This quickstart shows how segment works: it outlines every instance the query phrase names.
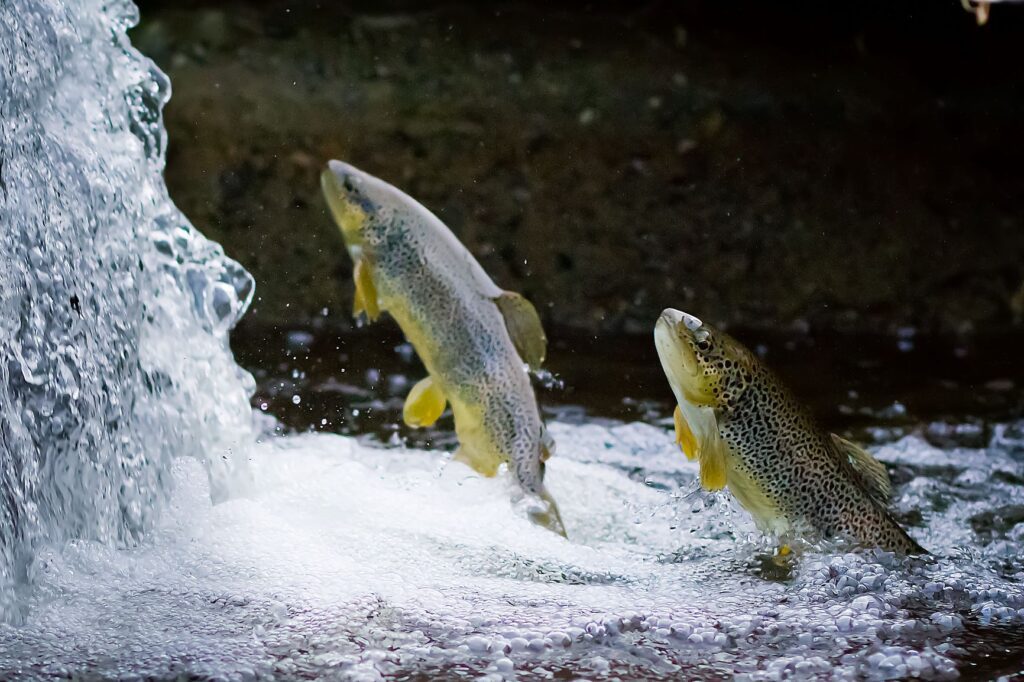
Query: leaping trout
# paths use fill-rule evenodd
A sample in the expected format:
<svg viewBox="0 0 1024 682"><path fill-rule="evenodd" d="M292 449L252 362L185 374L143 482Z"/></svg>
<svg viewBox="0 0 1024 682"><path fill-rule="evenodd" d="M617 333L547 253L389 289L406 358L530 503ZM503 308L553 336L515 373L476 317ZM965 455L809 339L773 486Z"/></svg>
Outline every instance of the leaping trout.
<svg viewBox="0 0 1024 682"><path fill-rule="evenodd" d="M906 554L926 552L900 526L887 509L892 487L884 465L858 446L834 434L824 433L759 358L732 338L695 317L673 309L666 309L656 323L654 337L660 360L678 404L674 413L677 441L688 458L699 460L701 485L708 490L728 489L763 531L781 534L809 531L823 537L842 537L863 545Z"/></svg>
<svg viewBox="0 0 1024 682"><path fill-rule="evenodd" d="M554 447L541 419L528 371L539 369L546 354L546 338L534 306L519 294L500 289L445 224L420 203L388 183L344 163L332 159L321 177L322 190L354 265L353 276L355 283L354 315L365 314L371 322L386 310L397 322L429 372L427 377L415 384L406 399L402 415L406 424L415 428L433 425L450 402L460 445L454 458L490 478L505 461L528 502L529 516L537 523L564 536L565 530L557 506L544 485L545 463Z"/></svg>

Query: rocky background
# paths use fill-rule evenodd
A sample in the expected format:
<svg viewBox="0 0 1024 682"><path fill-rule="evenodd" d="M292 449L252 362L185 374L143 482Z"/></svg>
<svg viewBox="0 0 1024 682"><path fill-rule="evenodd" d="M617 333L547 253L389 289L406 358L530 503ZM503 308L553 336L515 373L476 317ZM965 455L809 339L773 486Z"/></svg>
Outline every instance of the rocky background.
<svg viewBox="0 0 1024 682"><path fill-rule="evenodd" d="M170 141L166 178L173 197L194 223L252 271L259 285L249 325L301 325L328 312L331 323L348 324L351 301L350 263L319 194L318 172L328 158L339 157L394 183L419 199L451 226L500 285L531 297L551 330L648 334L659 310L671 304L720 323L773 329L986 331L1009 329L1024 316L1024 7L995 5L988 25L979 28L957 0L897 3L664 2L561 5L537 2L443 4L321 2L144 2L132 40L170 75L175 93L165 112Z"/></svg>

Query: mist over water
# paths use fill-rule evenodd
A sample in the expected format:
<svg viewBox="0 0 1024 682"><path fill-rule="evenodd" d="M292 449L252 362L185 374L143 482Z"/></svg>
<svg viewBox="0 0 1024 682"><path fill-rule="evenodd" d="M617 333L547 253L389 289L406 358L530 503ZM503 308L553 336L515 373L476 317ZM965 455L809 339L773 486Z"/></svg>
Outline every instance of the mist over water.
<svg viewBox="0 0 1024 682"><path fill-rule="evenodd" d="M665 424L626 424L586 417L549 426L558 445L546 477L567 524L569 541L533 525L510 502L504 478L481 480L443 451L337 435L256 433L248 401L254 384L227 350L227 333L251 300L254 284L246 272L194 229L169 200L161 178L166 140L159 113L171 90L165 76L130 46L124 32L137 18L128 2L15 0L0 5L0 487L0 677L38 678L75 675L110 679L156 677L381 679L447 676L637 678L929 678L1013 673L1024 653L1024 422L1014 421L963 430L949 423L942 449L914 434L890 440L876 451L894 472L896 513L933 556L908 560L877 552L807 546L790 575L765 576L760 556L775 549L726 496L699 493L695 467L680 455Z"/></svg>
<svg viewBox="0 0 1024 682"><path fill-rule="evenodd" d="M214 496L223 496L244 465L237 446L250 440L248 398L252 380L232 362L225 336L252 296L253 282L245 271L199 234L169 200L162 178L166 140L160 113L171 86L155 65L132 48L124 31L138 19L131 2L13 0L0 5L0 304L0 529L0 619L16 618L15 588L34 581L38 552L74 537L127 547L138 540L167 496L172 458L184 455L198 456L208 466Z"/></svg>

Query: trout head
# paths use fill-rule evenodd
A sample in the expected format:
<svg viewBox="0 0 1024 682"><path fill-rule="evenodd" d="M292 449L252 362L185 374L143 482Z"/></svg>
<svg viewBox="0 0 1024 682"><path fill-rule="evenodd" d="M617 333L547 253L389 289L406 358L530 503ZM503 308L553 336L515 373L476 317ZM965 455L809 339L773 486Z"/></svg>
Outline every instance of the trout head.
<svg viewBox="0 0 1024 682"><path fill-rule="evenodd" d="M348 249L354 260L359 259L368 237L368 230L389 220L396 207L401 206L405 203L400 192L390 185L348 164L332 159L321 175L321 187L333 219L341 231Z"/></svg>
<svg viewBox="0 0 1024 682"><path fill-rule="evenodd" d="M669 308L663 311L655 326L655 343L661 364L680 405L686 403L697 408L710 408L718 413L731 411L750 384L758 361L747 349L723 332L684 312Z"/></svg>

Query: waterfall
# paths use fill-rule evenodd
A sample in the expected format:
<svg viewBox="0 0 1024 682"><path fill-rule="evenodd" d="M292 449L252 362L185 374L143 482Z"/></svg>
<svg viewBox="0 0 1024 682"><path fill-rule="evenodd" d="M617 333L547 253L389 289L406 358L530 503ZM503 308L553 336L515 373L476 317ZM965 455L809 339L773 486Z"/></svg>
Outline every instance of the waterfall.
<svg viewBox="0 0 1024 682"><path fill-rule="evenodd" d="M189 454L206 462L213 496L220 499L246 483L247 471L239 446L250 440L252 378L234 363L226 337L253 297L252 276L196 230L170 200L162 177L166 145L161 109L171 95L168 77L131 46L125 32L139 17L130 1L2 0L0 14L0 620L17 617L17 593L31 582L40 548L80 538L125 545L134 543L152 523L168 493L171 458Z"/></svg>

